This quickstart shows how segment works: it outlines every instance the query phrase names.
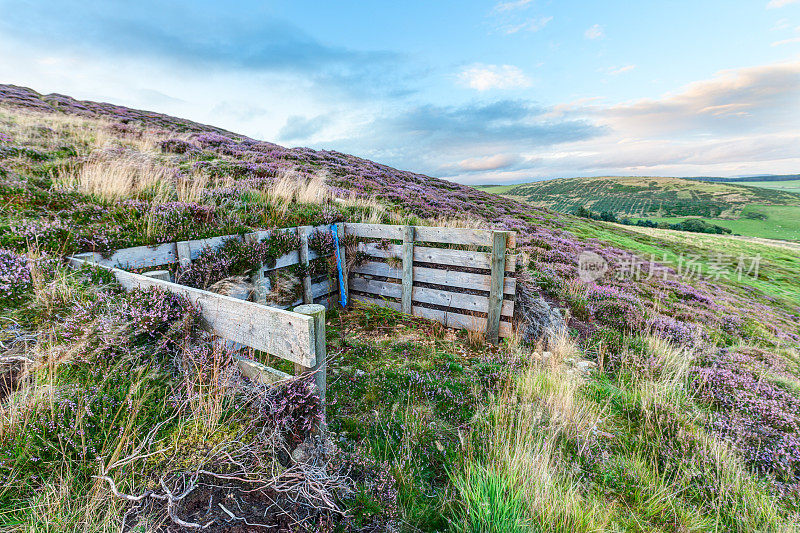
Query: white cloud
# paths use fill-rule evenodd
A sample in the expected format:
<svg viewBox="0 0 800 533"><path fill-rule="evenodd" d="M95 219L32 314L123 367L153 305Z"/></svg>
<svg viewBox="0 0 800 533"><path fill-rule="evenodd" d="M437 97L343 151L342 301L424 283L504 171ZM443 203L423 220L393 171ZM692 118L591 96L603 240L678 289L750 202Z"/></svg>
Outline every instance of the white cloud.
<svg viewBox="0 0 800 533"><path fill-rule="evenodd" d="M457 165L458 170L469 172L496 170L508 167L520 161L520 156L512 154L499 154L495 155L473 158L468 158L460 161Z"/></svg>
<svg viewBox="0 0 800 533"><path fill-rule="evenodd" d="M584 33L584 38L591 40L599 39L605 37L605 35L602 25L596 24L588 28Z"/></svg>
<svg viewBox="0 0 800 533"><path fill-rule="evenodd" d="M532 2L534 0L511 0L513 1L501 2L497 3L494 8L494 11L499 13L502 12L506 12L528 7Z"/></svg>
<svg viewBox="0 0 800 533"><path fill-rule="evenodd" d="M745 132L773 132L779 128L794 129L800 118L800 60L719 72L714 78L689 84L677 93L665 95L658 99L645 99L597 110L618 129L634 135L714 134L719 135L739 135Z"/></svg>
<svg viewBox="0 0 800 533"><path fill-rule="evenodd" d="M780 8L791 4L800 3L800 0L770 0L766 7L769 9Z"/></svg>
<svg viewBox="0 0 800 533"><path fill-rule="evenodd" d="M531 80L526 76L522 70L515 66L511 65L495 65L475 64L462 71L459 75L459 81L463 84L479 91L485 91L491 89L510 89L527 87L531 85Z"/></svg>
<svg viewBox="0 0 800 533"><path fill-rule="evenodd" d="M441 173L453 172L450 179L467 183L495 183L528 181L543 177L589 175L650 175L683 176L713 175L724 176L769 173L785 174L796 173L800 165L800 134L795 126L800 122L800 60L718 72L713 78L695 82L659 98L638 100L616 105L607 105L598 100L567 102L546 109L541 116L564 121L585 120L605 133L576 140L533 147L510 140L494 145L473 147L476 154L452 167L443 168ZM492 149L506 157L519 153L520 161L491 168L490 159ZM504 160L498 157L494 162L499 163Z"/></svg>
<svg viewBox="0 0 800 533"><path fill-rule="evenodd" d="M614 76L628 72L633 70L638 66L634 64L630 64L624 66L611 68L607 70L607 73L612 76Z"/></svg>
<svg viewBox="0 0 800 533"><path fill-rule="evenodd" d="M509 24L501 27L500 29L506 34L513 34L522 31L536 32L544 28L549 22L553 20L553 16L547 16L543 17L534 17L517 24Z"/></svg>
<svg viewBox="0 0 800 533"><path fill-rule="evenodd" d="M796 38L791 38L778 41L771 43L771 46L776 47L774 46L779 46L783 45L790 44L800 43L800 37L794 37Z"/></svg>

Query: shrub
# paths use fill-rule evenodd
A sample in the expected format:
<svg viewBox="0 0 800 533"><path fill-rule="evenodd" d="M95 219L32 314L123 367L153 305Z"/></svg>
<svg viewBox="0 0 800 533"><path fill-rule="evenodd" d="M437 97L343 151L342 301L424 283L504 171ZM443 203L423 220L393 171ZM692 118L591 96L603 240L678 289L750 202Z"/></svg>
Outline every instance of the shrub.
<svg viewBox="0 0 800 533"><path fill-rule="evenodd" d="M180 139L173 138L160 141L159 146L162 152L166 153L183 154L191 153L196 150L195 146L191 143Z"/></svg>
<svg viewBox="0 0 800 533"><path fill-rule="evenodd" d="M588 297L589 301L593 303L593 309L595 320L602 324L614 327L623 331L633 331L639 328L644 322L644 308L638 297L628 294L613 286L594 285L590 286Z"/></svg>
<svg viewBox="0 0 800 533"><path fill-rule="evenodd" d="M774 383L761 377L757 371L758 363L746 355L722 349L715 357L706 360L704 366L696 366L690 369L698 399L713 408L708 420L708 428L733 444L742 454L746 461L760 474L774 475L781 483L800 484L800 398Z"/></svg>
<svg viewBox="0 0 800 533"><path fill-rule="evenodd" d="M9 250L0 249L0 303L10 305L18 302L30 287L31 283L31 275L28 263L28 258Z"/></svg>

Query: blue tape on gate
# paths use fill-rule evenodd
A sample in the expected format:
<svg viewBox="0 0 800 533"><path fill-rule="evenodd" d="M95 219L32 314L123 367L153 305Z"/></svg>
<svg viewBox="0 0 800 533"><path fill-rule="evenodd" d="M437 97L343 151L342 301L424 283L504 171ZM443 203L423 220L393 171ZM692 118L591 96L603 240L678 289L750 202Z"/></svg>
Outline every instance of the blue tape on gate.
<svg viewBox="0 0 800 533"><path fill-rule="evenodd" d="M331 230L334 241L334 250L337 264L340 296L340 303L342 307L347 307L347 296L344 281L343 271L340 253L340 246L336 224L331 224Z"/></svg>

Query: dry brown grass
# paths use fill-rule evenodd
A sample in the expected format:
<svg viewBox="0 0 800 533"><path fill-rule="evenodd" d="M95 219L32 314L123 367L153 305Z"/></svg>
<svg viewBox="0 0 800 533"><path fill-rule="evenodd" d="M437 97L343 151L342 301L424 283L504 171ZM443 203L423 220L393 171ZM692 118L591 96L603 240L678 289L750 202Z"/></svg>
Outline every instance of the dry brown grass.
<svg viewBox="0 0 800 533"><path fill-rule="evenodd" d="M168 197L172 195L172 187L169 180L170 170L149 158L130 156L119 158L98 157L74 169L60 169L57 175L56 182L66 188L79 191L107 201L136 197L146 194L152 196Z"/></svg>
<svg viewBox="0 0 800 533"><path fill-rule="evenodd" d="M266 192L272 197L282 200L287 203L295 202L300 203L323 204L332 197L329 189L326 184L326 177L323 173L316 174L310 177L295 171L282 171L278 176L270 185Z"/></svg>
<svg viewBox="0 0 800 533"><path fill-rule="evenodd" d="M176 181L175 188L177 199L182 202L200 202L203 198L209 188L211 181L206 173L200 172L195 172L187 177L182 177ZM225 186L230 183L220 183L213 186ZM232 183L232 178L228 181Z"/></svg>

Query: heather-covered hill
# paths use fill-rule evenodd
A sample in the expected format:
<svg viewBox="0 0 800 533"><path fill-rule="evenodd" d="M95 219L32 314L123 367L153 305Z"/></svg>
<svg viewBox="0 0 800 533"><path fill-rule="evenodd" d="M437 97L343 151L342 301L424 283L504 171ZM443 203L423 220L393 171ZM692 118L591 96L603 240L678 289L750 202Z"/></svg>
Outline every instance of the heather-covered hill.
<svg viewBox="0 0 800 533"><path fill-rule="evenodd" d="M68 420L76 394L111 398L111 405L123 405L118 390L133 390L129 371L146 355L160 375L139 374L136 388L148 385L167 398L174 389L200 391L211 374L190 372L176 360L212 366L218 358L179 336L192 323L192 310L161 295L119 295L112 285L97 292L95 278L77 276L58 263L63 254L246 232L252 229L340 221L470 225L514 230L529 261L521 277L527 293L564 313L569 335L546 345L512 343L495 350L414 319L371 308L332 313L328 326L332 374L330 426L353 477L325 477L337 505L351 516L347 521L325 506L303 508L301 527L339 526L355 530L476 530L469 525L496 521L498 531L543 530L556 531L639 530L791 530L800 495L800 355L800 262L794 250L735 240L640 232L558 213L435 178L399 170L337 152L284 147L167 116L0 85L0 298L6 310L0 323L10 343L7 374L34 376L7 400L0 428L0 475L4 476L0 522L40 525L54 507L71 521L125 514L124 503L103 504L104 489L92 481L97 459L139 443L135 430L120 441L108 437L119 425L95 420L94 451L53 445L78 438ZM216 411L213 425L192 391L182 403L155 408L143 400L128 424L144 434L159 423L162 451L176 445L178 462L137 462L135 472L117 479L131 490L154 482L154 466L179 482L199 440L252 439L252 426L236 412ZM42 408L35 384L57 367L63 413ZM279 428L296 441L313 408L309 412L248 419ZM207 259L219 276L243 274L248 257ZM608 262L606 274L590 280L578 269L581 256ZM57 490L90 495L93 507L69 511ZM127 376L101 381L82 364L101 361L109 376ZM141 520L161 509L154 504L126 508ZM156 310L170 327L154 329L147 310ZM68 481L55 475L66 468L73 469ZM219 392L222 404L240 397ZM248 406L281 401L263 397ZM309 401L308 390L290 392ZM58 427L40 437L37 428Z"/></svg>
<svg viewBox="0 0 800 533"><path fill-rule="evenodd" d="M480 189L525 201L536 206L545 207L570 214L580 207L586 207L598 212L605 211L611 212L620 217L673 216L694 216L732 218L738 216L744 207L751 204L791 206L800 206L800 194L758 187L751 187L729 182L716 182L668 177L612 177L599 177L564 178L505 186L485 186Z"/></svg>

